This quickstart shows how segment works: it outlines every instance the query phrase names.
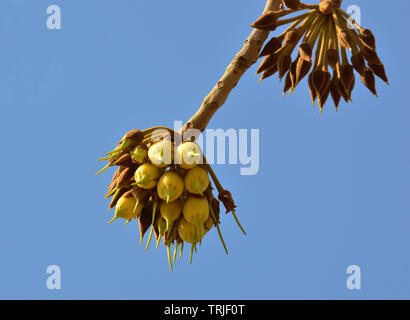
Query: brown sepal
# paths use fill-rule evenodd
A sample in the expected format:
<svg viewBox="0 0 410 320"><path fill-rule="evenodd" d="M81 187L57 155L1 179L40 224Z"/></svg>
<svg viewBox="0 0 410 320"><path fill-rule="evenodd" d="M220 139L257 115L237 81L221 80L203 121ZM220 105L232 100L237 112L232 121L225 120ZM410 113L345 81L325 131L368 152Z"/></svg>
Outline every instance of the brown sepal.
<svg viewBox="0 0 410 320"><path fill-rule="evenodd" d="M283 38L281 37L274 37L269 41L268 41L264 47L259 55L259 57L270 55L274 53L279 49L282 47Z"/></svg>
<svg viewBox="0 0 410 320"><path fill-rule="evenodd" d="M143 201L146 197L148 199L149 197L147 196L149 196L156 192L154 188L154 190L149 190L143 189L137 186L133 186L132 189L133 195L135 198L139 198L139 201Z"/></svg>
<svg viewBox="0 0 410 320"><path fill-rule="evenodd" d="M308 88L310 93L312 104L314 105L316 99L316 95L315 90L313 83L313 72L311 72L308 77Z"/></svg>
<svg viewBox="0 0 410 320"><path fill-rule="evenodd" d="M223 204L224 205L226 209L226 213L227 213L235 209L236 207L236 206L232 197L231 193L227 190L223 190L223 191L219 193L218 198Z"/></svg>
<svg viewBox="0 0 410 320"><path fill-rule="evenodd" d="M264 70L262 74L260 80L259 78L259 82L273 75L278 71L277 64L275 64L275 65L266 70Z"/></svg>
<svg viewBox="0 0 410 320"><path fill-rule="evenodd" d="M330 82L328 82L325 86L320 94L320 96L318 100L319 107L322 109L326 103L327 100L330 92Z"/></svg>
<svg viewBox="0 0 410 320"><path fill-rule="evenodd" d="M135 172L134 168L126 168L126 169L122 171L122 172L118 178L117 182L117 186L120 187L130 185L131 181L130 181L133 177Z"/></svg>
<svg viewBox="0 0 410 320"><path fill-rule="evenodd" d="M384 82L389 83L388 78L386 74L385 68L384 65L380 65L369 63L368 64L369 68L373 73L384 81Z"/></svg>
<svg viewBox="0 0 410 320"><path fill-rule="evenodd" d="M251 26L251 27L259 29L273 31L276 29L277 25L277 13L274 11L267 11L262 14Z"/></svg>
<svg viewBox="0 0 410 320"><path fill-rule="evenodd" d="M116 171L114 174L111 182L112 182L116 181L119 176L126 168L127 167L124 167L120 166Z"/></svg>
<svg viewBox="0 0 410 320"><path fill-rule="evenodd" d="M176 232L175 237L176 242L179 244L183 243L183 241L181 237L179 236L178 232Z"/></svg>
<svg viewBox="0 0 410 320"><path fill-rule="evenodd" d="M310 44L306 42L303 42L299 47L299 52L300 58L309 62L311 62L312 50L312 48Z"/></svg>
<svg viewBox="0 0 410 320"><path fill-rule="evenodd" d="M116 204L121 197L128 191L127 188L122 188L124 189L121 189L117 192L116 192L111 200L110 204L109 205L109 209L112 209Z"/></svg>
<svg viewBox="0 0 410 320"><path fill-rule="evenodd" d="M319 107L321 103L322 105L324 105L326 101L329 94L329 89L332 76L331 76L330 72L326 71L322 71L324 75L324 83L323 87L320 92L318 96L319 102Z"/></svg>
<svg viewBox="0 0 410 320"><path fill-rule="evenodd" d="M297 83L296 82L296 72L297 60L296 60L292 62L289 69L289 73L291 82L291 88L295 88Z"/></svg>
<svg viewBox="0 0 410 320"><path fill-rule="evenodd" d="M300 38L300 35L298 29L293 29L286 32L284 40L284 44L285 46L290 45L297 43Z"/></svg>
<svg viewBox="0 0 410 320"><path fill-rule="evenodd" d="M289 90L292 86L291 76L290 75L290 71L289 71L286 76L284 84L283 95L284 96L285 96L286 92L289 91Z"/></svg>
<svg viewBox="0 0 410 320"><path fill-rule="evenodd" d="M340 30L337 35L338 39L339 42L341 46L346 48L350 50L352 46L352 41L349 32L346 30Z"/></svg>
<svg viewBox="0 0 410 320"><path fill-rule="evenodd" d="M344 88L347 93L350 91L351 84L353 80L354 77L353 66L349 64L345 64L341 66L340 73L342 83Z"/></svg>
<svg viewBox="0 0 410 320"><path fill-rule="evenodd" d="M277 61L279 76L280 79L284 78L283 77L289 69L292 62L292 59L290 55L288 54L281 54Z"/></svg>
<svg viewBox="0 0 410 320"><path fill-rule="evenodd" d="M114 189L117 185L117 180L113 180L110 184L107 189L107 192L105 196L108 197L108 196Z"/></svg>
<svg viewBox="0 0 410 320"><path fill-rule="evenodd" d="M379 58L376 52L376 51L370 49L366 47L362 47L361 51L360 49L360 54L370 63L380 65L382 65L382 63Z"/></svg>
<svg viewBox="0 0 410 320"><path fill-rule="evenodd" d="M310 61L308 61L299 57L296 67L296 83L299 83L309 72L312 66L312 62Z"/></svg>
<svg viewBox="0 0 410 320"><path fill-rule="evenodd" d="M312 71L312 84L314 89L315 95L317 98L320 96L320 93L325 86L326 82L326 74L325 72L318 68Z"/></svg>
<svg viewBox="0 0 410 320"><path fill-rule="evenodd" d="M349 101L351 98L351 96L355 86L356 81L354 76L353 78L350 86L349 93Z"/></svg>
<svg viewBox="0 0 410 320"><path fill-rule="evenodd" d="M366 66L365 61L362 55L358 53L354 54L353 54L351 58L351 62L355 70L361 75L362 75Z"/></svg>
<svg viewBox="0 0 410 320"><path fill-rule="evenodd" d="M339 92L342 96L346 103L348 103L350 99L348 91L345 90L343 83L341 79L338 79L337 84Z"/></svg>
<svg viewBox="0 0 410 320"><path fill-rule="evenodd" d="M336 109L338 108L341 98L341 94L339 91L338 84L338 80L336 74L334 73L333 77L330 83L330 93L334 102Z"/></svg>
<svg viewBox="0 0 410 320"><path fill-rule="evenodd" d="M373 94L377 96L377 92L375 84L375 77L373 73L370 69L366 68L363 74L363 76L361 76L361 79L364 84Z"/></svg>
<svg viewBox="0 0 410 320"><path fill-rule="evenodd" d="M335 69L337 64L339 61L339 54L338 50L334 49L328 49L326 53L326 60L328 65L333 69Z"/></svg>
<svg viewBox="0 0 410 320"><path fill-rule="evenodd" d="M127 198L133 198L134 196L132 190L129 190L125 192L122 196L122 197Z"/></svg>
<svg viewBox="0 0 410 320"><path fill-rule="evenodd" d="M297 10L299 7L301 3L300 0L282 0L283 5L292 10Z"/></svg>
<svg viewBox="0 0 410 320"><path fill-rule="evenodd" d="M365 46L369 49L375 51L376 49L376 39L371 30L367 29L362 29L360 32L360 33L359 37L364 46Z"/></svg>
<svg viewBox="0 0 410 320"><path fill-rule="evenodd" d="M132 158L130 154L128 153L126 153L124 154L118 158L112 161L112 165L128 167L132 167L135 166L132 160Z"/></svg>
<svg viewBox="0 0 410 320"><path fill-rule="evenodd" d="M140 235L141 235L141 239L143 237L150 227L152 223L152 209L153 211L152 205L148 205L144 207L143 207L138 219Z"/></svg>
<svg viewBox="0 0 410 320"><path fill-rule="evenodd" d="M155 238L157 241L159 236L158 221L161 215L156 212L155 216L154 227L154 232ZM151 213L152 215L152 212Z"/></svg>
<svg viewBox="0 0 410 320"><path fill-rule="evenodd" d="M122 142L127 139L132 140L137 144L140 144L142 141L144 137L144 135L141 131L137 129L133 129L124 135L120 142Z"/></svg>
<svg viewBox="0 0 410 320"><path fill-rule="evenodd" d="M264 71L269 69L274 66L277 65L278 57L278 55L274 54L272 55L266 56L262 61L258 68L256 72L256 74L258 74Z"/></svg>

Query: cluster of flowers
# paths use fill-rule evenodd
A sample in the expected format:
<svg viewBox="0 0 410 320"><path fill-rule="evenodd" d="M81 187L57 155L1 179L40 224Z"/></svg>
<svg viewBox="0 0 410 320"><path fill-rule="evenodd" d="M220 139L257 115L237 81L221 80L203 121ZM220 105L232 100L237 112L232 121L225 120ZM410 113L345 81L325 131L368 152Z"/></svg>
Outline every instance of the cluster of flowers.
<svg viewBox="0 0 410 320"><path fill-rule="evenodd" d="M139 223L141 245L145 233L151 228L146 247L148 249L153 234L155 234L157 249L162 239L167 251L171 271L179 248L181 257L185 242L191 244L191 263L193 252L197 250L197 243L201 244L204 236L212 227L216 227L226 252L228 252L220 230L220 201L225 207L227 213L231 211L239 226L243 230L235 214L235 204L229 191L223 189L211 167L207 164L200 148L196 143L188 141L178 143L169 135L158 134L158 129L178 135L169 128L157 127L142 131L135 129L127 133L119 142L116 148L100 160L108 160L108 163L98 174L113 166L119 166L108 188L106 198L112 197L109 209L115 208L115 214L110 223L118 219L124 219L127 224L134 219ZM214 195L209 176L211 176L219 193L217 199ZM175 243L173 258L171 256L171 247Z"/></svg>
<svg viewBox="0 0 410 320"><path fill-rule="evenodd" d="M388 83L388 79L383 65L376 52L376 40L371 30L362 28L357 22L352 20L348 14L340 8L343 0L321 0L318 5L305 4L298 0L281 0L288 9L266 12L252 24L254 28L271 31L281 26L289 24L291 25L280 35L271 39L261 51L260 57L264 57L256 73L262 73L260 81L278 73L280 79L285 78L283 94L289 91L291 94L304 77L308 76L308 85L313 106L317 98L321 113L330 93L337 111L342 96L347 104L351 99L352 92L355 86L355 80L354 69L358 73L363 84L376 96L375 75ZM280 19L285 16L303 10L309 10L308 12L286 19ZM292 54L299 43L299 47L293 61ZM351 52L350 63L347 52ZM333 71L333 76L329 71L329 66Z"/></svg>

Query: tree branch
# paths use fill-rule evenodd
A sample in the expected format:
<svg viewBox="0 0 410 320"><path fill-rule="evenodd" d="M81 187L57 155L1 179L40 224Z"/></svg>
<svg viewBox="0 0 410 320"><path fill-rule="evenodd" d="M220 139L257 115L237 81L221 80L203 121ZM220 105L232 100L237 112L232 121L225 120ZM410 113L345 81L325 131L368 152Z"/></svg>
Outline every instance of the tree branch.
<svg viewBox="0 0 410 320"><path fill-rule="evenodd" d="M237 85L242 76L257 60L260 51L269 34L269 31L254 29L246 41L242 49L237 53L225 72L225 73L212 90L203 101L200 107L193 117L186 123L182 129L182 133L189 129L196 129L201 131L204 131L215 112L224 104L233 88ZM267 0L264 12L279 10L283 1L280 0Z"/></svg>

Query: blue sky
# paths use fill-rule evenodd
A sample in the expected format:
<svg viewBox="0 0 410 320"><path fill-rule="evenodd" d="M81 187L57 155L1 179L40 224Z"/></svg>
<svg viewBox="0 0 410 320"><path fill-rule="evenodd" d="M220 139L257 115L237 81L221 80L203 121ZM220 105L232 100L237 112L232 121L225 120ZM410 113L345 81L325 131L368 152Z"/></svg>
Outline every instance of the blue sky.
<svg viewBox="0 0 410 320"><path fill-rule="evenodd" d="M249 25L260 13L265 1L156 1L5 0L0 3L0 122L1 162L0 285L0 298L89 299L375 299L410 298L410 258L408 252L410 221L409 80L407 17L410 7L409 1L399 0L394 10L370 0L360 1L363 25L372 29L377 37L378 51L388 70L391 86L377 82L380 98L373 97L359 82L353 94L353 104L342 104L337 115L329 103L321 116L311 106L305 83L291 97L281 98L282 86L275 77L258 85L254 67L246 74L225 105L211 121L210 128L260 128L260 172L254 176L239 176L239 166L217 164L214 168L225 187L232 191L238 206L238 214L249 235L244 238L231 216L222 216L222 229L231 254L225 255L215 230L208 234L193 264L189 265L187 256L169 272L165 250L145 252L138 244L138 225L107 224L110 218L103 193L113 171L101 176L94 176L101 165L96 159L111 148L127 130L158 125L172 126L174 120L188 120L217 80L250 31ZM55 264L62 268L62 290L52 292L46 288L46 267ZM61 5L63 29L51 31L46 28L46 8L52 4ZM353 291L346 289L346 267L359 264L362 272L362 289ZM344 0L343 7L360 2Z"/></svg>

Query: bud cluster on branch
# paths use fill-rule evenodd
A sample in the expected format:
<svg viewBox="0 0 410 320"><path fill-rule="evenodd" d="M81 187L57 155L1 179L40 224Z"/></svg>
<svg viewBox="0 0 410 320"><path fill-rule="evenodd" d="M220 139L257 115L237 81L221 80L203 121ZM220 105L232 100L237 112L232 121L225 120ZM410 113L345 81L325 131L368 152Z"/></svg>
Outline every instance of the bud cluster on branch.
<svg viewBox="0 0 410 320"><path fill-rule="evenodd" d="M235 213L235 205L230 192L223 189L211 167L206 161L199 146L195 143L190 141L182 142L180 135L169 128L157 127L142 131L135 129L127 133L119 142L116 148L99 161L109 160L107 164L97 175L113 165L118 167L108 187L106 198L112 197L109 206L109 210L115 207L115 214L110 223L118 219L124 219L127 224L134 219L139 221L140 237L140 245L146 232L151 228L146 247L147 251L154 233L157 241L157 249L162 239L167 251L169 264L171 269L179 248L181 257L185 241L191 245L191 263L193 253L197 251L197 243L201 244L204 236L212 227L216 227L223 245L227 254L227 249L220 230L220 201L225 206L226 213L231 212L242 231L245 232L239 222ZM218 191L218 199L214 195L209 177L210 175ZM174 254L172 259L170 249L175 244Z"/></svg>
<svg viewBox="0 0 410 320"><path fill-rule="evenodd" d="M257 74L261 74L261 81L277 73L280 80L285 77L283 94L292 93L300 82L307 76L308 86L313 106L317 98L321 113L330 94L337 110L342 97L347 102L351 101L352 92L355 86L355 79L354 70L358 73L362 82L373 94L377 96L375 81L376 75L388 84L388 80L384 66L376 53L376 41L372 32L368 29L364 29L345 12L340 7L343 0L321 0L318 5L311 5L305 4L298 0L282 0L283 4L287 9L266 12L250 26L257 29L272 31L276 30L279 26L289 25L280 35L269 40L261 51L259 57L263 59L257 70ZM292 13L298 14L287 19L283 18ZM294 51L296 51L295 58L291 58ZM348 50L351 54L350 62L348 56ZM331 75L329 68L333 71Z"/></svg>

